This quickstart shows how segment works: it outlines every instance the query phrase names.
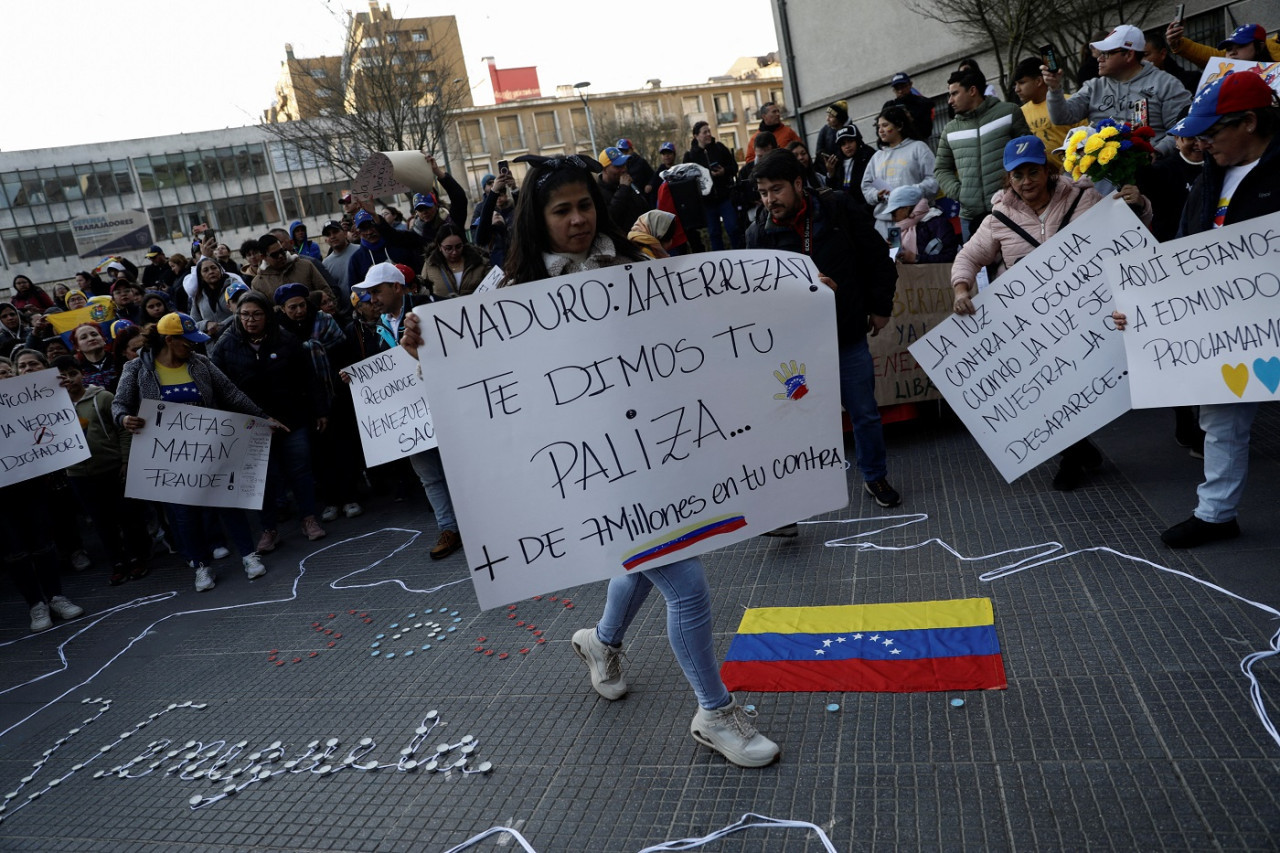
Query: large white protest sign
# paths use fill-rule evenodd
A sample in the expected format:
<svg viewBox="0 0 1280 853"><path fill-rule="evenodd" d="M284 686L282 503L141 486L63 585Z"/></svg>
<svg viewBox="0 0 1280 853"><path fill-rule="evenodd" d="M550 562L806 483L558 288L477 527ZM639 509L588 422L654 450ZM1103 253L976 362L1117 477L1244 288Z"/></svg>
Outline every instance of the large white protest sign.
<svg viewBox="0 0 1280 853"><path fill-rule="evenodd" d="M1269 62L1265 63L1239 60L1222 57L1213 57L1207 62L1198 85L1198 90L1214 82L1226 74L1239 72L1260 74L1271 88L1280 94L1280 62Z"/></svg>
<svg viewBox="0 0 1280 853"><path fill-rule="evenodd" d="M595 270L422 306L423 370L447 477L480 605L486 609L536 594L674 562L840 506L848 501L841 425L834 300L807 257L785 252L748 251L689 256Z"/></svg>
<svg viewBox="0 0 1280 853"><path fill-rule="evenodd" d="M419 375L419 363L398 346L342 369L351 379L349 386L353 398L366 467L376 466L432 448L437 444L430 410Z"/></svg>
<svg viewBox="0 0 1280 853"><path fill-rule="evenodd" d="M1277 400L1280 387L1280 212L1160 244L1154 256L1110 258L1103 267L1114 291L1117 308L1126 315L1127 329L1121 336L1126 349L1133 406L1138 408Z"/></svg>
<svg viewBox="0 0 1280 853"><path fill-rule="evenodd" d="M90 452L74 407L66 390L58 384L59 374L54 370L43 370L21 376L0 380L0 487L66 468L90 457Z"/></svg>
<svg viewBox="0 0 1280 853"><path fill-rule="evenodd" d="M1113 302L1102 268L1107 259L1127 252L1151 256L1157 241L1121 200L1104 199L995 280L973 300L977 312L971 316L953 315L909 348L1008 483L1130 409L1123 343L1110 318Z"/></svg>
<svg viewBox="0 0 1280 853"><path fill-rule="evenodd" d="M270 422L254 416L202 407L143 399L138 414L145 422L144 428L133 436L127 473L125 496L144 500L212 507L234 507L257 510L262 508L271 438Z"/></svg>

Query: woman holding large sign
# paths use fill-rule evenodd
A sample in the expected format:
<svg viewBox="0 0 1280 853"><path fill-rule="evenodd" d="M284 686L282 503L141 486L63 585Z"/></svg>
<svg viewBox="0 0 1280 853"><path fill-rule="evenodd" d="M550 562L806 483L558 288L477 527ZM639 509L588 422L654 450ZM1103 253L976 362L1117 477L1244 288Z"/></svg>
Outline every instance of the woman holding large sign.
<svg viewBox="0 0 1280 853"><path fill-rule="evenodd" d="M251 399L237 388L208 358L193 351L193 345L210 341L209 336L199 331L194 320L188 315L176 312L164 316L148 334L146 350L136 359L126 363L112 406L112 415L117 424L136 434L145 427L145 421L137 415L141 400L149 399L238 412L261 418L270 418ZM179 550L195 573L195 590L199 593L215 587L214 572L207 564L212 552L203 524L204 507L173 503L166 505L175 526ZM244 510L233 508L214 509L242 558L242 564L249 579L260 577L267 571L254 547Z"/></svg>
<svg viewBox="0 0 1280 853"><path fill-rule="evenodd" d="M1005 186L994 202L993 214L986 218L959 252L953 264L951 282L955 295L953 310L958 314L974 314L971 298L977 294L976 276L980 269L1000 261L1001 272L1013 266L1074 219L1103 199L1087 177L1073 183L1048 165L1044 142L1036 136L1021 136L1007 143L1003 156ZM1069 491L1081 485L1088 469L1100 466L1103 458L1097 448L1086 438L1067 448L1053 481L1054 489ZM1149 227L1152 221L1152 208L1135 185L1126 185L1115 196L1123 198Z"/></svg>
<svg viewBox="0 0 1280 853"><path fill-rule="evenodd" d="M1249 71L1229 74L1198 92L1187 117L1168 131L1172 136L1195 137L1207 155L1204 171L1193 187L1184 208L1179 236L1191 235L1280 211L1280 110L1280 102L1261 76ZM1204 481L1197 487L1198 503L1190 518L1164 531L1160 539L1172 548L1187 548L1239 536L1237 509L1247 477L1251 427L1259 403L1252 402L1200 406L1200 426L1205 432L1204 457ZM1126 315L1116 312L1112 316L1118 329L1126 327Z"/></svg>
<svg viewBox="0 0 1280 853"><path fill-rule="evenodd" d="M613 578L609 583L604 612L597 626L578 630L571 640L576 653L587 663L593 688L605 699L616 700L627 694L627 685L621 672L622 642L627 629L655 585L666 600L668 636L674 653L697 698L699 708L691 724L692 737L742 767L758 767L770 764L781 756L778 746L755 729L749 712L737 704L722 681L713 647L710 590L702 563L697 557ZM575 156L547 158L526 155L518 160L531 166L524 180L515 216L514 240L506 262L503 287L616 264L645 260L613 224L593 173L601 171L595 160ZM408 314L401 342L414 357L421 342L417 315Z"/></svg>

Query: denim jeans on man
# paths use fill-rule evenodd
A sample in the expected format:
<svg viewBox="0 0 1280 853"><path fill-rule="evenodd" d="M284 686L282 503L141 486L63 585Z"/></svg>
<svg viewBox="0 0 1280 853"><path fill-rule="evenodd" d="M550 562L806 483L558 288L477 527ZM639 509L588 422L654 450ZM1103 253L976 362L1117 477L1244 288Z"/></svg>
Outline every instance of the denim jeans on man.
<svg viewBox="0 0 1280 853"><path fill-rule="evenodd" d="M596 628L598 638L606 644L616 646L622 643L626 632L652 588L656 585L666 601L668 638L677 660L694 692L700 707L711 711L729 705L733 700L719 675L719 665L714 652L709 587L701 560L695 557L663 566L631 573L610 580L603 614Z"/></svg>
<svg viewBox="0 0 1280 853"><path fill-rule="evenodd" d="M841 401L851 420L855 446L856 463L865 481L870 482L887 477L887 454L881 418L875 399L874 389L875 381L872 356L865 338L853 345L839 349L840 388Z"/></svg>
<svg viewBox="0 0 1280 853"><path fill-rule="evenodd" d="M1235 518L1247 477L1251 426L1258 407L1258 403L1235 403L1231 404L1200 406L1199 422L1205 433L1204 450L1204 482L1197 487L1198 504L1193 514L1203 521L1211 523L1225 523Z"/></svg>
<svg viewBox="0 0 1280 853"><path fill-rule="evenodd" d="M730 236L732 247L736 249L742 248L744 244L744 236L739 233L737 215L734 207L729 198L718 202L704 202L704 212L712 251L719 251L724 249L721 227L721 220L723 220L725 230Z"/></svg>
<svg viewBox="0 0 1280 853"><path fill-rule="evenodd" d="M448 530L459 532L438 448L432 448L409 457L411 464L420 481L434 512L438 528L441 532Z"/></svg>
<svg viewBox="0 0 1280 853"><path fill-rule="evenodd" d="M286 482L291 486L300 515L304 518L317 515L316 485L312 469L310 431L303 426L286 433L280 431L273 436L270 451L267 480L260 522L264 530L275 530L277 525L276 516L279 502L284 498Z"/></svg>

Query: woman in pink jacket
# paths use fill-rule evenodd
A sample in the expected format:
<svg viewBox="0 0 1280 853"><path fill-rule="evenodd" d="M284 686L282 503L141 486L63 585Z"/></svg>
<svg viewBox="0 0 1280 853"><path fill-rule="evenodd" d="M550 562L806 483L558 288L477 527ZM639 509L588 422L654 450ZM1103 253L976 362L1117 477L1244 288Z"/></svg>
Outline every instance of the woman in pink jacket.
<svg viewBox="0 0 1280 853"><path fill-rule="evenodd" d="M997 264L997 274L1011 267L1103 198L1087 178L1073 183L1048 165L1043 141L1033 135L1012 139L1004 149L1005 187L993 199L993 213L984 219L969 241L961 248L953 264L951 282L955 294L954 311L959 314L973 314L974 308L971 298L977 294L976 276L979 269ZM1081 485L1088 469L1099 467L1102 460L1100 452L1087 438L1066 449L1053 483L1055 489L1069 491ZM1114 196L1124 199L1149 228L1152 221L1151 206L1134 185L1125 185Z"/></svg>

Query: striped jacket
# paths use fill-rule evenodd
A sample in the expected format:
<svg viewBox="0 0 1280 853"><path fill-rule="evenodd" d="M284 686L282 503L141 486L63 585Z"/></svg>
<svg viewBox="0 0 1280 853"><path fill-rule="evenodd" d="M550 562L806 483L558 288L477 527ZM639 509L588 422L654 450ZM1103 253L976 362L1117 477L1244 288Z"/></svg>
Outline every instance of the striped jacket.
<svg viewBox="0 0 1280 853"><path fill-rule="evenodd" d="M991 211L990 198L1001 188L1004 176L1003 151L1008 140L1031 133L1019 107L988 95L975 111L959 114L944 127L935 160L935 176L943 194L960 202L962 218L977 219Z"/></svg>

